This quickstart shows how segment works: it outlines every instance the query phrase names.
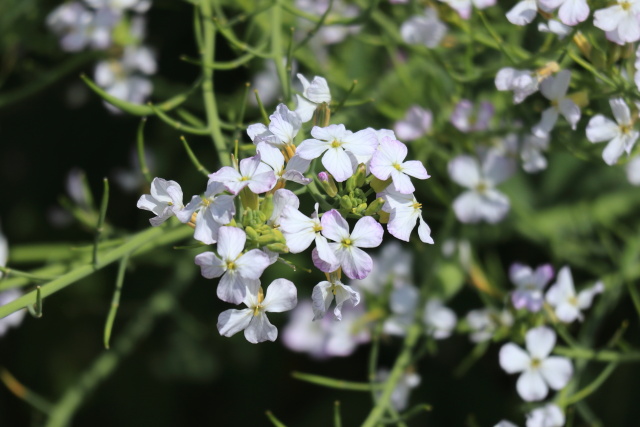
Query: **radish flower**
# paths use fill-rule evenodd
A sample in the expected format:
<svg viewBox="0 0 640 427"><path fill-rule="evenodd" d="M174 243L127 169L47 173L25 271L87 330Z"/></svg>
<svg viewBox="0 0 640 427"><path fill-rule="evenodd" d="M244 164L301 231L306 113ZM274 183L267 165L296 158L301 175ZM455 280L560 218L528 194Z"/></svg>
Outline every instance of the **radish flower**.
<svg viewBox="0 0 640 427"><path fill-rule="evenodd" d="M371 173L379 179L383 181L392 178L395 189L399 192L405 194L410 194L414 192L415 188L411 182L409 175L421 179L426 179L430 177L421 162L416 160L404 161L408 151L406 145L399 141L385 138L380 143L378 148L374 153L370 165Z"/></svg>
<svg viewBox="0 0 640 427"><path fill-rule="evenodd" d="M548 290L546 296L546 300L555 310L556 315L562 322L571 323L577 319L581 321L583 320L582 310L586 310L591 306L593 298L598 294L604 292L604 283L598 282L590 288L585 289L578 293L576 293L570 268L565 265L558 273L556 282Z"/></svg>

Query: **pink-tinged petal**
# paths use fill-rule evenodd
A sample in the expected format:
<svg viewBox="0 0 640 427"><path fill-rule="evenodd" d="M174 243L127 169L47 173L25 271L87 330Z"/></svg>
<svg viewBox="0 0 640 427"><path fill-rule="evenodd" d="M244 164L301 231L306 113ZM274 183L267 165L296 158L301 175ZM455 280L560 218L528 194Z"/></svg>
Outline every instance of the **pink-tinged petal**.
<svg viewBox="0 0 640 427"><path fill-rule="evenodd" d="M345 151L340 147L330 148L327 150L322 158L322 163L327 170L331 173L337 182L343 182L353 175L358 163L353 155Z"/></svg>
<svg viewBox="0 0 640 427"><path fill-rule="evenodd" d="M270 190L276 185L277 179L273 171L270 170L266 172L260 173L253 176L248 185L250 189L253 193L258 194L264 193Z"/></svg>
<svg viewBox="0 0 640 427"><path fill-rule="evenodd" d="M549 264L543 264L545 265L538 266L533 273L532 281L537 287L541 289L545 287L553 277L554 273L553 267Z"/></svg>
<svg viewBox="0 0 640 427"><path fill-rule="evenodd" d="M565 98L560 102L559 107L560 111L565 118L571 126L572 130L575 130L580 119L581 115L580 109L571 99Z"/></svg>
<svg viewBox="0 0 640 427"><path fill-rule="evenodd" d="M328 310L334 297L333 293L330 290L332 286L330 282L326 281L322 281L316 285L313 289L312 294L312 306L314 314L313 321L318 320L323 318Z"/></svg>
<svg viewBox="0 0 640 427"><path fill-rule="evenodd" d="M431 232L430 228L424 220L420 214L418 217L419 221L418 232L420 240L424 243L430 244L434 244L434 241L430 234Z"/></svg>
<svg viewBox="0 0 640 427"><path fill-rule="evenodd" d="M393 168L391 174L393 185L396 191L405 194L412 194L415 190L415 188L411 181L410 177L403 173Z"/></svg>
<svg viewBox="0 0 640 427"><path fill-rule="evenodd" d="M210 181L214 181L224 183L231 181L238 181L241 177L240 173L233 168L228 166L221 167L221 169L214 173L209 175Z"/></svg>
<svg viewBox="0 0 640 427"><path fill-rule="evenodd" d="M297 305L297 290L295 286L291 281L284 279L276 279L268 286L262 305L267 312L282 312L291 310Z"/></svg>
<svg viewBox="0 0 640 427"><path fill-rule="evenodd" d="M306 173L309 168L310 164L310 160L304 159L296 154L289 161L286 166L285 171L297 171L301 173Z"/></svg>
<svg viewBox="0 0 640 427"><path fill-rule="evenodd" d="M270 120L269 129L273 134L277 136L279 140L285 143L292 143L300 128L302 123L299 117L296 113L292 112L283 104L279 104L276 109L276 113L270 116Z"/></svg>
<svg viewBox="0 0 640 427"><path fill-rule="evenodd" d="M306 178L301 172L294 170L290 171L285 171L282 177L284 180L294 182L301 185L306 185L310 184L313 180L309 178Z"/></svg>
<svg viewBox="0 0 640 427"><path fill-rule="evenodd" d="M339 249L336 254L340 262L340 264L346 276L352 279L365 279L373 269L373 262L370 256L365 252L357 247L351 246L352 247Z"/></svg>
<svg viewBox="0 0 640 427"><path fill-rule="evenodd" d="M199 196L193 196L190 202L181 210L176 213L176 217L183 223L189 222L193 214L196 210L202 206L202 198Z"/></svg>
<svg viewBox="0 0 640 427"><path fill-rule="evenodd" d="M256 149L259 154L260 154L262 162L268 165L277 173L283 170L285 161L284 157L280 150L272 145L264 142L259 142Z"/></svg>
<svg viewBox="0 0 640 427"><path fill-rule="evenodd" d="M620 156L624 153L625 149L624 143L622 137L616 137L610 141L605 148L602 155L604 161L610 166L616 164Z"/></svg>
<svg viewBox="0 0 640 427"><path fill-rule="evenodd" d="M511 281L515 284L519 286L524 286L529 282L531 277L533 273L531 267L525 265L520 263L514 263L510 266L509 273L509 277Z"/></svg>
<svg viewBox="0 0 640 427"><path fill-rule="evenodd" d="M254 316L244 332L245 338L251 343L255 344L266 341L275 341L277 338L278 332L276 327L270 323L266 315L262 311L259 314Z"/></svg>
<svg viewBox="0 0 640 427"><path fill-rule="evenodd" d="M537 13L537 7L536 0L524 0L516 4L506 15L507 18L512 24L522 26L531 23L535 17Z"/></svg>
<svg viewBox="0 0 640 427"><path fill-rule="evenodd" d="M302 142L296 149L296 154L302 158L308 160L312 160L320 156L324 152L331 147L330 143L322 141L315 139L307 139Z"/></svg>
<svg viewBox="0 0 640 427"><path fill-rule="evenodd" d="M250 309L236 310L232 308L221 313L218 318L217 327L220 335L230 337L239 332L247 328L253 317L253 311Z"/></svg>
<svg viewBox="0 0 640 427"><path fill-rule="evenodd" d="M384 180L388 179L392 172L396 170L389 159L385 155L381 150L376 150L373 155L370 162L370 167L371 173L379 179Z"/></svg>
<svg viewBox="0 0 640 427"><path fill-rule="evenodd" d="M586 128L586 132L587 138L590 142L594 143L612 140L614 138L620 134L619 126L615 122L601 115L597 115L591 118Z"/></svg>
<svg viewBox="0 0 640 427"><path fill-rule="evenodd" d="M334 309L334 314L337 320L342 320L342 307L345 301L350 301L353 306L357 306L360 301L360 294L351 288L351 287L338 282L335 288L335 295L336 305Z"/></svg>
<svg viewBox="0 0 640 427"><path fill-rule="evenodd" d="M396 140L386 139L381 141L377 151L382 158L386 159L389 164L402 164L408 153L407 146L401 142Z"/></svg>
<svg viewBox="0 0 640 427"><path fill-rule="evenodd" d="M201 273L203 277L210 279L219 277L223 275L226 270L226 264L221 260L212 252L204 252L195 256L195 264L201 267Z"/></svg>
<svg viewBox="0 0 640 427"><path fill-rule="evenodd" d="M264 124L260 123L256 123L258 124L253 124L248 126L247 129L247 133L251 140L254 141L257 136L268 133L268 134L272 134L271 133Z"/></svg>
<svg viewBox="0 0 640 427"><path fill-rule="evenodd" d="M411 161L407 161L402 164L402 172L413 177L420 179L426 179L430 178L430 177L421 161L413 160Z"/></svg>
<svg viewBox="0 0 640 427"><path fill-rule="evenodd" d="M345 136L342 141L343 141L342 147L357 156L361 156L368 157L373 155L379 145L376 133L370 129L364 129L350 135Z"/></svg>
<svg viewBox="0 0 640 427"><path fill-rule="evenodd" d="M214 219L209 213L211 209L208 209L205 213L199 212L196 218L196 224L194 232L194 239L195 239L206 244L215 244L218 238L219 229L222 225L217 222Z"/></svg>
<svg viewBox="0 0 640 427"><path fill-rule="evenodd" d="M297 210L299 207L299 199L294 193L289 190L285 189L278 189L273 196L273 211L271 216L269 219L269 223L277 225L284 209L288 206L292 209Z"/></svg>
<svg viewBox="0 0 640 427"><path fill-rule="evenodd" d="M329 270L328 272L334 271L338 269L340 263L325 237L319 234L316 234L315 239L317 256L325 263L328 264L324 267ZM323 271L327 271L322 269L321 269Z"/></svg>
<svg viewBox="0 0 640 427"><path fill-rule="evenodd" d="M269 258L265 253L258 249L252 249L239 257L235 262L236 269L238 274L245 278L252 279L259 279L266 268L270 265Z"/></svg>
<svg viewBox="0 0 640 427"><path fill-rule="evenodd" d="M528 330L525 337L527 349L532 358L536 358L541 360L545 358L550 354L556 343L556 333L551 329L544 326L539 327Z"/></svg>
<svg viewBox="0 0 640 427"><path fill-rule="evenodd" d="M323 236L336 242L341 242L345 239L349 238L349 226L347 222L337 210L333 209L323 214L321 219L322 231Z"/></svg>
<svg viewBox="0 0 640 427"><path fill-rule="evenodd" d="M248 279L243 277L234 270L227 270L220 280L217 289L217 297L223 301L235 304L240 304L244 300L247 293L247 288L251 289L259 287L259 280Z"/></svg>
<svg viewBox="0 0 640 427"><path fill-rule="evenodd" d="M474 188L480 181L480 166L475 158L467 155L462 155L456 157L449 162L448 167L448 171L450 176L453 181L462 186L468 188Z"/></svg>
<svg viewBox="0 0 640 427"><path fill-rule="evenodd" d="M246 235L244 231L239 229L240 228L223 226L219 229L217 251L224 261L235 261L238 256L244 248L246 240Z"/></svg>
<svg viewBox="0 0 640 427"><path fill-rule="evenodd" d="M319 252L317 248L312 249L312 261L315 267L324 272L329 273L337 270L340 265L339 263L334 264L326 262L319 256ZM331 244L334 245L339 245L337 244Z"/></svg>
<svg viewBox="0 0 640 427"><path fill-rule="evenodd" d="M529 368L531 360L527 352L515 344L511 343L507 343L502 346L499 353L499 363L503 370L510 374L522 372Z"/></svg>
<svg viewBox="0 0 640 427"><path fill-rule="evenodd" d="M558 390L563 388L567 385L573 374L573 368L571 362L567 358L555 356L551 356L542 361L539 371L551 389Z"/></svg>
<svg viewBox="0 0 640 427"><path fill-rule="evenodd" d="M566 0L562 5L559 10L558 15L561 21L566 25L573 26L577 24L586 20L589 15L590 10L586 0Z"/></svg>
<svg viewBox="0 0 640 427"><path fill-rule="evenodd" d="M545 398L548 393L548 388L541 374L537 371L525 371L520 376L516 385L517 390L522 399L529 402L532 401L539 401Z"/></svg>
<svg viewBox="0 0 640 427"><path fill-rule="evenodd" d="M373 218L368 216L359 219L355 225L353 231L350 236L353 245L357 247L372 248L379 246L381 244L384 232L382 226Z"/></svg>
<svg viewBox="0 0 640 427"><path fill-rule="evenodd" d="M240 174L244 177L252 177L256 172L256 171L261 164L261 158L260 154L256 154L258 155L247 158L240 160L239 166Z"/></svg>

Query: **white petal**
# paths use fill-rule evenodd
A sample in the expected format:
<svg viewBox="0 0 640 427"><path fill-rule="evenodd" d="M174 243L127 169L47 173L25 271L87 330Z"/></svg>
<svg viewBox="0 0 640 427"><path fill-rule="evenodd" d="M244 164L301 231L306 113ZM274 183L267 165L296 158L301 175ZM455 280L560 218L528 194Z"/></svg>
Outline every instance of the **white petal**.
<svg viewBox="0 0 640 427"><path fill-rule="evenodd" d="M276 279L271 283L267 289L265 297L262 304L266 311L271 312L282 312L291 310L297 305L297 290L295 286L291 281L284 279Z"/></svg>
<svg viewBox="0 0 640 427"><path fill-rule="evenodd" d="M276 327L270 323L267 317L263 312L260 312L254 316L244 333L246 340L255 344L260 342L269 341L276 341L278 333Z"/></svg>
<svg viewBox="0 0 640 427"><path fill-rule="evenodd" d="M356 223L350 237L354 246L366 248L373 248L379 246L382 241L384 231L381 225L376 220L371 217L363 217Z"/></svg>
<svg viewBox="0 0 640 427"><path fill-rule="evenodd" d="M541 374L537 371L525 371L520 376L517 382L516 387L519 395L526 401L539 401L545 398L548 393L548 388Z"/></svg>
<svg viewBox="0 0 640 427"><path fill-rule="evenodd" d="M618 136L620 132L619 127L616 123L602 115L599 114L591 118L586 128L587 139L592 143L608 141Z"/></svg>
<svg viewBox="0 0 640 427"><path fill-rule="evenodd" d="M195 239L206 244L212 244L217 242L220 226L222 225L215 221L211 214L210 209L207 209L206 213L199 212L196 218L196 224L194 232L194 239Z"/></svg>
<svg viewBox="0 0 640 427"><path fill-rule="evenodd" d="M246 241L246 233L238 228L224 226L219 229L218 234L218 240L217 251L221 258L226 261L235 261L235 260L243 249Z"/></svg>
<svg viewBox="0 0 640 427"><path fill-rule="evenodd" d="M337 210L333 209L323 214L321 219L322 229L322 234L327 238L336 242L341 242L345 239L349 238L349 226L347 222Z"/></svg>
<svg viewBox="0 0 640 427"><path fill-rule="evenodd" d="M604 161L610 166L616 164L620 156L624 153L625 149L624 140L620 137L616 137L610 141L605 148L602 155Z"/></svg>
<svg viewBox="0 0 640 427"><path fill-rule="evenodd" d="M575 130L578 122L580 120L581 114L580 108L570 99L566 98L560 102L559 107L560 111L565 118L571 126L572 130Z"/></svg>
<svg viewBox="0 0 640 427"><path fill-rule="evenodd" d="M221 313L218 318L217 327L220 335L230 337L247 327L253 318L253 311L250 309L236 310L232 308Z"/></svg>
<svg viewBox="0 0 640 427"><path fill-rule="evenodd" d="M528 353L514 343L507 343L502 346L499 353L499 362L501 367L509 374L525 371L531 365L531 360Z"/></svg>
<svg viewBox="0 0 640 427"><path fill-rule="evenodd" d="M221 260L212 252L204 252L195 256L195 264L201 266L201 273L203 277L211 279L212 278L216 278L222 276L226 270L226 264Z"/></svg>
<svg viewBox="0 0 640 427"><path fill-rule="evenodd" d="M258 249L252 249L235 260L236 272L243 277L249 279L259 279L263 272L270 264L268 257L265 253Z"/></svg>
<svg viewBox="0 0 640 427"><path fill-rule="evenodd" d="M528 330L525 337L526 343L526 347L532 358L545 359L551 352L556 342L556 333L551 329L544 326L539 327Z"/></svg>
<svg viewBox="0 0 640 427"><path fill-rule="evenodd" d="M555 390L559 390L563 388L567 385L573 374L573 368L571 363L568 358L553 356L542 361L539 371L549 386Z"/></svg>
<svg viewBox="0 0 640 427"><path fill-rule="evenodd" d="M340 146L335 148L329 148L322 158L322 163L327 170L331 173L337 182L343 182L353 175L354 172L357 165L357 161L353 155L350 156L348 152L344 151Z"/></svg>
<svg viewBox="0 0 640 427"><path fill-rule="evenodd" d="M353 306L357 306L360 301L360 294L350 287L339 282L337 284L336 282L335 293L336 306L334 312L335 318L342 321L342 312L341 312L344 302L350 301Z"/></svg>
<svg viewBox="0 0 640 427"><path fill-rule="evenodd" d="M480 180L480 167L476 159L467 155L461 155L451 160L448 165L448 171L452 180L463 187L472 188L478 184Z"/></svg>
<svg viewBox="0 0 640 427"><path fill-rule="evenodd" d="M331 283L327 281L322 281L316 285L313 289L312 294L312 303L314 314L313 320L317 320L323 318L332 302L334 297L333 293L330 291Z"/></svg>
<svg viewBox="0 0 640 427"><path fill-rule="evenodd" d="M506 15L507 19L513 24L522 26L528 24L533 21L537 13L537 6L535 0L524 0L516 4Z"/></svg>
<svg viewBox="0 0 640 427"><path fill-rule="evenodd" d="M370 256L362 250L352 245L349 249L341 248L336 254L339 260L345 275L351 279L363 279L367 277L373 268L373 262Z"/></svg>

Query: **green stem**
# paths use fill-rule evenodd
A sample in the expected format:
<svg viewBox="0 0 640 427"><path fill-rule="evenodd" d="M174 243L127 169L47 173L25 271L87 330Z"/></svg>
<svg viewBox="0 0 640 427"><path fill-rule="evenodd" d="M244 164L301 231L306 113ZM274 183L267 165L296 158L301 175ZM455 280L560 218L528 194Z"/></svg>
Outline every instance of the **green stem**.
<svg viewBox="0 0 640 427"><path fill-rule="evenodd" d="M284 424L275 417L271 411L268 411L265 413L271 423L276 427L286 427L286 425Z"/></svg>
<svg viewBox="0 0 640 427"><path fill-rule="evenodd" d="M271 20L270 24L271 30L271 55L275 65L278 77L280 81L284 96L285 103L288 103L291 97L289 81L290 79L285 70L286 64L283 63L282 58L283 47L282 42L282 11L280 5L276 4L271 10Z"/></svg>
<svg viewBox="0 0 640 427"><path fill-rule="evenodd" d="M558 346L554 350L554 354L555 354L575 359L583 359L604 362L617 362L621 363L630 362L640 362L640 352L636 351L632 351L624 353L621 353L609 350L602 350L600 351L583 348L571 348Z"/></svg>
<svg viewBox="0 0 640 427"><path fill-rule="evenodd" d="M186 151L187 151L187 154L195 167L197 171L203 174L208 177L210 173L199 161L191 149L189 145L184 136L181 136L180 138Z"/></svg>
<svg viewBox="0 0 640 427"><path fill-rule="evenodd" d="M340 402L335 400L334 405L334 427L342 427L342 423L340 411Z"/></svg>
<svg viewBox="0 0 640 427"><path fill-rule="evenodd" d="M320 386L337 389L355 391L365 391L367 392L373 389L380 389L384 384L374 384L354 382L347 381L316 375L297 372L292 372L292 377L307 382L315 384Z"/></svg>
<svg viewBox="0 0 640 427"><path fill-rule="evenodd" d="M95 236L93 252L93 256L92 260L94 267L98 264L98 260L99 244L101 238L104 231L104 225L109 198L109 186L107 178L103 178L103 195L101 203L97 225L95 231Z"/></svg>
<svg viewBox="0 0 640 427"><path fill-rule="evenodd" d="M137 134L137 148L138 160L141 172L147 182L147 183L151 183L153 179L151 175L148 167L146 161L144 146L144 129L147 119L146 117L143 117L138 127Z"/></svg>
<svg viewBox="0 0 640 427"><path fill-rule="evenodd" d="M129 256L127 255L120 260L115 289L112 298L111 306L105 324L104 332L103 336L105 349L109 349L109 344L112 330L119 305L120 298L123 285L125 272L128 262Z"/></svg>
<svg viewBox="0 0 640 427"><path fill-rule="evenodd" d="M584 399L597 390L604 382L611 375L618 365L618 363L614 362L606 367L594 381L575 394L563 401L563 406L568 406L576 403Z"/></svg>
<svg viewBox="0 0 640 427"><path fill-rule="evenodd" d="M411 354L413 349L422 333L422 329L419 324L413 324L409 329L405 338L403 348L395 363L393 368L384 386L382 394L378 400L376 405L372 410L362 425L362 427L374 427L379 423L390 404L391 395L405 371L411 359Z"/></svg>

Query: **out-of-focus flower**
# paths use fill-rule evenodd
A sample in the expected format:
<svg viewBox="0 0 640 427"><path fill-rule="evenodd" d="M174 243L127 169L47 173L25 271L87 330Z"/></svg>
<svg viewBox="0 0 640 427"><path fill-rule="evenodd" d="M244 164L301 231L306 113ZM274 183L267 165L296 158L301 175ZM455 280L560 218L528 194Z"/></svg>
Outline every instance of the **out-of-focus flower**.
<svg viewBox="0 0 640 427"><path fill-rule="evenodd" d="M526 427L561 427L565 425L565 416L561 409L556 404L549 404L535 409L528 413L527 416Z"/></svg>
<svg viewBox="0 0 640 427"><path fill-rule="evenodd" d="M547 150L549 145L549 136L543 136L541 137L531 134L524 137L520 151L520 155L523 169L528 173L534 173L546 169L547 165L547 160L542 153L542 152Z"/></svg>
<svg viewBox="0 0 640 427"><path fill-rule="evenodd" d="M431 232L430 228L422 217L422 204L417 202L413 194L404 194L399 192L388 186L385 190L377 195L385 200L382 210L390 214L387 230L395 237L404 241L409 241L411 233L415 227L417 220L419 224L418 231L420 240L425 243L433 244L434 242L430 234Z"/></svg>
<svg viewBox="0 0 640 427"><path fill-rule="evenodd" d="M26 310L22 309L0 319L0 337L4 336L10 328L18 327L22 322L26 314ZM0 307L7 304L22 296L22 292L14 287L5 291L0 292ZM0 263L3 267L5 263Z"/></svg>
<svg viewBox="0 0 640 427"><path fill-rule="evenodd" d="M395 123L394 130L398 139L405 141L412 141L417 139L426 134L431 129L432 123L432 114L430 110L423 109L422 107L415 105L408 109L404 119Z"/></svg>
<svg viewBox="0 0 640 427"><path fill-rule="evenodd" d="M605 31L608 39L622 45L640 40L640 21L638 17L640 13L640 2L636 0L617 0L617 4L595 11L593 25Z"/></svg>
<svg viewBox="0 0 640 427"><path fill-rule="evenodd" d="M563 24L573 26L586 20L589 15L590 10L586 0L538 0L542 10L549 12L559 8L558 15Z"/></svg>
<svg viewBox="0 0 640 427"><path fill-rule="evenodd" d="M520 103L530 95L538 91L540 79L536 72L528 70L518 70L508 67L499 70L496 76L495 81L496 88L500 91L513 91L513 102L516 104Z"/></svg>
<svg viewBox="0 0 640 427"><path fill-rule="evenodd" d="M537 14L538 5L537 4L537 0L524 0L519 2L511 9L507 12L506 17L508 21L515 25L522 26L531 23Z"/></svg>
<svg viewBox="0 0 640 427"><path fill-rule="evenodd" d="M404 410L408 405L411 389L415 388L420 385L421 379L420 375L415 372L404 372L398 382L391 395L391 399L390 400L391 404L395 410L400 411ZM384 369L380 369L377 374L377 379L380 383L386 381L390 374L388 370ZM379 396L382 392L378 390L377 395Z"/></svg>
<svg viewBox="0 0 640 427"><path fill-rule="evenodd" d="M60 37L60 44L62 49L69 52L77 52L87 47L100 50L108 48L112 43L111 33L118 20L118 16L108 9L103 8L98 10L92 10L87 8L80 2L75 2L65 3L59 6L48 15L47 20L47 24L51 31Z"/></svg>
<svg viewBox="0 0 640 427"><path fill-rule="evenodd" d="M454 312L443 304L441 300L437 299L432 299L427 302L424 310L423 317L424 322L427 328L426 333L436 339L444 339L449 337L455 328L457 320L457 317Z"/></svg>
<svg viewBox="0 0 640 427"><path fill-rule="evenodd" d="M532 128L533 134L539 137L544 137L548 135L554 127L560 114L562 114L569 123L574 131L581 116L581 110L574 101L566 96L572 73L568 70L562 70L555 76L550 76L541 83L540 90L544 97L551 101L551 106L543 111L541 121Z"/></svg>
<svg viewBox="0 0 640 427"><path fill-rule="evenodd" d="M439 18L436 10L432 8L426 8L424 15L419 15L413 16L403 23L400 29L401 35L404 41L409 44L419 44L424 45L429 48L434 48L439 45L446 33L447 27Z"/></svg>
<svg viewBox="0 0 640 427"><path fill-rule="evenodd" d="M411 284L406 284L397 287L391 292L389 300L389 307L392 313L385 321L383 325L383 332L387 334L403 336L409 327L413 322L416 309L420 300L419 290Z"/></svg>
<svg viewBox="0 0 640 427"><path fill-rule="evenodd" d="M492 338L496 330L500 327L510 327L513 323L514 319L510 312L506 310L499 311L495 309L484 308L482 309L472 310L467 314L466 318L469 328L471 329L470 340L477 343L486 341Z"/></svg>
<svg viewBox="0 0 640 427"><path fill-rule="evenodd" d="M411 281L413 262L413 257L411 252L403 249L401 245L394 240L384 244L377 255L372 256L373 262L373 268L370 274L366 278L362 279L352 280L351 283L357 289L365 290L370 293L377 295L383 291L384 287L390 284L397 288L403 286Z"/></svg>
<svg viewBox="0 0 640 427"><path fill-rule="evenodd" d="M591 306L593 298L598 294L604 292L604 283L598 282L593 286L576 293L570 268L565 265L558 273L556 282L550 287L546 294L546 301L553 307L558 318L563 322L570 323L577 319L582 321L583 317L581 311L587 309Z"/></svg>
<svg viewBox="0 0 640 427"><path fill-rule="evenodd" d="M543 290L553 277L554 272L553 267L549 264L545 264L537 267L534 271L528 266L518 263L514 263L510 268L509 273L510 279L517 289L512 294L511 299L513 304L516 309L520 309L525 308L532 312L537 312L542 308L543 302Z"/></svg>
<svg viewBox="0 0 640 427"><path fill-rule="evenodd" d="M552 33L557 35L560 40L564 39L568 35L570 34L572 30L570 26L565 25L558 21L553 19L550 19L547 24L542 22L538 24L538 30L541 32Z"/></svg>
<svg viewBox="0 0 640 427"><path fill-rule="evenodd" d="M447 4L459 13L460 16L465 20L470 18L472 10L472 5L479 9L484 9L488 7L493 6L496 2L496 0L438 0Z"/></svg>
<svg viewBox="0 0 640 427"><path fill-rule="evenodd" d="M557 356L549 356L556 343L556 333L548 327L542 326L529 330L526 334L526 351L513 343L508 343L502 346L499 356L501 366L508 374L521 373L516 386L519 395L526 401L538 401L545 398L549 388L559 390L566 386L573 374L573 368L569 359Z"/></svg>
<svg viewBox="0 0 640 427"><path fill-rule="evenodd" d="M640 156L636 156L627 163L626 168L626 173L628 181L633 185L640 186Z"/></svg>
<svg viewBox="0 0 640 427"><path fill-rule="evenodd" d="M480 102L479 106L475 109L472 102L466 99L462 99L456 106L450 118L451 123L460 131L466 133L476 131L482 131L488 129L489 123L494 113L494 108L492 103L486 101Z"/></svg>
<svg viewBox="0 0 640 427"><path fill-rule="evenodd" d="M281 312L293 309L297 303L297 289L293 283L285 279L275 279L267 289L266 295L263 299L262 288L247 287L244 297L242 301L248 308L241 310L230 309L223 312L219 315L217 326L218 330L221 335L229 337L243 330L246 340L254 344L265 341L275 341L278 334L277 328L271 324L266 316L266 312Z"/></svg>
<svg viewBox="0 0 640 427"><path fill-rule="evenodd" d="M345 285L337 279L332 282L324 281L319 283L313 288L312 295L312 303L314 315L313 321L315 321L323 318L331 304L335 298L336 304L334 314L337 320L342 320L342 307L345 301L350 301L353 306L357 306L360 301L360 294L354 290L349 286Z"/></svg>
<svg viewBox="0 0 640 427"><path fill-rule="evenodd" d="M593 143L609 141L603 152L602 156L604 160L608 165L612 165L616 163L624 151L629 154L640 134L637 130L634 130L630 111L624 100L620 98L616 98L609 101L616 122L599 114L591 118L586 129L587 139Z"/></svg>

